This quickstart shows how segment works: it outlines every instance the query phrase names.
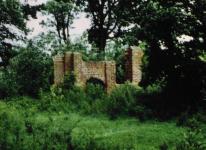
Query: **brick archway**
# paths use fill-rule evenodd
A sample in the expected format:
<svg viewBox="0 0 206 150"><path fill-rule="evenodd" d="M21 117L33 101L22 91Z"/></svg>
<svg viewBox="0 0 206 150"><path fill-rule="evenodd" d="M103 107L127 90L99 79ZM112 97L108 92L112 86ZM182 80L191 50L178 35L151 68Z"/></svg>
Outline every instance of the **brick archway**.
<svg viewBox="0 0 206 150"><path fill-rule="evenodd" d="M89 78L86 82L86 84L91 84L89 83L102 86L105 90L106 89L106 85L105 85L104 81L101 81L103 80L96 78L93 77Z"/></svg>

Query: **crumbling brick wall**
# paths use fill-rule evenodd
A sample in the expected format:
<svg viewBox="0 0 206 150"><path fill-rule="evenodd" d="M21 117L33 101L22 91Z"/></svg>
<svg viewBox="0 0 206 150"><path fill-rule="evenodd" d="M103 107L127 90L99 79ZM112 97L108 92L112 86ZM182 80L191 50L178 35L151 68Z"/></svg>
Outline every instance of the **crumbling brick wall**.
<svg viewBox="0 0 206 150"><path fill-rule="evenodd" d="M132 47L127 50L125 55L126 59L125 66L126 80L127 80L134 84L138 85L141 80L142 76L141 68L143 53L141 49L137 47Z"/></svg>
<svg viewBox="0 0 206 150"><path fill-rule="evenodd" d="M82 56L81 53L73 52L67 52L62 56L55 56L53 60L54 60L54 82L55 84L59 84L63 82L64 76L64 75L73 71L76 77L76 84L83 87L85 86L87 81L91 78L95 78L101 80L105 85L107 92L109 92L115 87L116 83L116 63L113 61L97 61L99 62L92 61L86 62L82 60ZM125 61L126 69L126 79L124 80L128 80L134 84L138 84L140 82L141 78L141 69L140 67L141 63L141 59L143 54L141 50L133 47L133 48L128 49L125 56L126 58L126 63Z"/></svg>

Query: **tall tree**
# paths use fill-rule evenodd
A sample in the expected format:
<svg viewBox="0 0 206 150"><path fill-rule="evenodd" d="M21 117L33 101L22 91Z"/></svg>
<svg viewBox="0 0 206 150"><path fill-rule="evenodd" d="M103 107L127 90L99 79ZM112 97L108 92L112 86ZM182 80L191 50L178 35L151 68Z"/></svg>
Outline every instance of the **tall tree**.
<svg viewBox="0 0 206 150"><path fill-rule="evenodd" d="M100 52L104 52L107 40L116 37L120 36L121 31L122 27L127 26L130 24L127 22L123 22L122 18L122 14L125 13L124 10L127 4L125 0L79 0L79 2L84 3L83 7L84 9L88 14L91 18L92 23L91 27L88 31L88 38L90 42L95 44L99 51Z"/></svg>
<svg viewBox="0 0 206 150"><path fill-rule="evenodd" d="M51 0L53 1L48 1L45 8L47 12L53 16L54 20L50 20L47 25L50 26L55 27L58 34L60 44L61 44L63 40L64 42L65 43L69 42L69 36L70 38L69 32L69 28L73 21L74 17L74 13L76 9L75 5L73 0Z"/></svg>
<svg viewBox="0 0 206 150"><path fill-rule="evenodd" d="M166 78L167 82L167 86L166 88L173 102L179 101L182 105L191 104L196 104L201 98L200 92L202 87L202 79L204 75L205 63L202 62L199 57L206 49L206 38L205 40L206 32L206 16L205 18L206 2L203 0L198 0L194 1L186 0L175 0L177 1L170 0L166 1L162 0L155 0L151 1L142 1L134 7L129 8L130 14L131 17L128 17L128 21L132 22L135 26L130 34L132 35L135 43L139 40L145 41L148 45L148 49L146 52L148 56L149 64L147 70L147 75L145 84L147 85L162 77ZM180 37L186 37L187 41L180 40ZM134 1L134 3L138 1Z"/></svg>
<svg viewBox="0 0 206 150"><path fill-rule="evenodd" d="M8 65L9 61L9 59L16 53L12 50L13 42L12 44L11 40L17 40L22 38L22 36L21 31L25 31L25 23L22 11L21 6L18 0L0 0L0 43L0 56L1 60L0 63L0 67L2 66L6 67Z"/></svg>
<svg viewBox="0 0 206 150"><path fill-rule="evenodd" d="M26 19L28 16L29 15L31 15L32 18L37 19L37 15L36 17L38 11L41 11L43 9L44 5L45 4L36 5L32 6L28 4L24 5L22 5L22 8Z"/></svg>

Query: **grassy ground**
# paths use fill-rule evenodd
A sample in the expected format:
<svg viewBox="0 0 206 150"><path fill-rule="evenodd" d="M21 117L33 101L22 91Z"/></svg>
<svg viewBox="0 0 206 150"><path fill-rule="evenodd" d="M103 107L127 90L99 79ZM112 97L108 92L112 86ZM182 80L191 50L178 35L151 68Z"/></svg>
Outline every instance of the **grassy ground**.
<svg viewBox="0 0 206 150"><path fill-rule="evenodd" d="M0 136L0 148L5 149L36 149L34 150L43 149L55 149L60 150L65 149L90 150L94 149L103 150L121 150L125 149L146 150L158 150L160 145L166 142L172 150L174 145L183 135L186 129L175 126L175 123L170 122L157 122L153 121L145 122L140 122L136 119L132 118L120 118L115 120L111 120L103 116L86 116L82 115L77 112L53 112L39 111L35 105L25 102L18 102L18 105L13 102L8 104L4 102L0 102L0 132L2 136Z"/></svg>

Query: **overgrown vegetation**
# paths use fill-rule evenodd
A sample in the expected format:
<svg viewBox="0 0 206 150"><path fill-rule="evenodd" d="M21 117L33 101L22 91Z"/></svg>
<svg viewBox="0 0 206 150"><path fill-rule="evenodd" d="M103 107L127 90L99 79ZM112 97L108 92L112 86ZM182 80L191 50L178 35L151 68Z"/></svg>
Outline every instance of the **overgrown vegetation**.
<svg viewBox="0 0 206 150"><path fill-rule="evenodd" d="M16 0L0 0L0 133L0 150L38 150L42 149L57 150L67 149L72 150L121 150L125 149L146 150L169 150L206 150L206 144L206 114L205 107L206 93L206 25L205 20L206 0L184 1L178 0L174 1L150 0L139 1L133 0L87 0L52 0L37 6L25 5ZM53 70L52 57L57 54L61 55L67 51L82 52L84 61L116 60L117 83L122 83L109 94L105 92L105 84L100 80L93 78L89 79L86 86L82 89L75 84L75 74L71 72L65 75L64 82L60 85L53 85ZM132 45L140 46L144 53L142 64L142 80L139 86L128 83L123 84L125 80L125 49ZM71 41L70 28L78 12L84 12L91 18L91 27L78 39ZM52 16L42 23L49 31L28 41L27 34L31 34L26 27L26 22L30 17L37 18L39 11L43 12L47 16ZM51 26L55 30L49 30Z"/></svg>
<svg viewBox="0 0 206 150"><path fill-rule="evenodd" d="M149 122L141 123L135 119L118 119L114 121L108 120L107 117L99 116L94 117L82 115L73 112L69 112L70 107L65 100L65 102L58 100L58 104L65 104L60 107L57 105L53 105L57 99L53 99L54 102L48 102L52 99L45 100L50 104L44 105L45 97L38 102L28 98L18 98L6 103L1 101L0 106L1 111L0 114L0 145L1 149L45 149L88 149L88 150L95 149L103 149L107 150L120 149L157 149L160 144L165 141L168 141L170 147L174 147L175 143L180 140L183 135L184 129L176 127L174 123L169 123ZM64 108L68 108L64 112Z"/></svg>

